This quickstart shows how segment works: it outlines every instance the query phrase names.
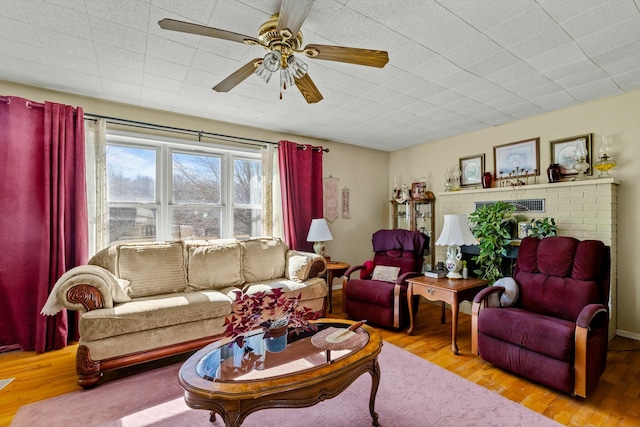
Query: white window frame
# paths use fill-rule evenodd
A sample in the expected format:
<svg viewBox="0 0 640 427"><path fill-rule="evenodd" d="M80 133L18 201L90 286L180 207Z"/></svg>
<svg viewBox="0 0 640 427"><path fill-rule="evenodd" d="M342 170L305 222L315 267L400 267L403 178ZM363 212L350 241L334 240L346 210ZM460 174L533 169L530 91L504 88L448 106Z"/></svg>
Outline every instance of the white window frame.
<svg viewBox="0 0 640 427"><path fill-rule="evenodd" d="M106 136L106 142L107 146L113 145L126 146L156 150L156 176L155 203L117 202L107 202L107 212L110 207L133 207L148 206L157 208L157 216L156 241L172 240L171 219L171 213L174 206L186 207L193 206L201 207L207 204L185 204L175 205L172 200L172 169L173 153L209 155L220 157L222 161L221 168L221 197L220 204L209 205L221 209L220 238L227 238L234 237L234 213L236 209L260 209L264 217L264 205L234 205L234 170L233 166L236 159L243 159L261 162L261 147L234 148L232 149L218 144L198 141L193 141L107 129ZM257 235L261 235L261 226L256 231Z"/></svg>

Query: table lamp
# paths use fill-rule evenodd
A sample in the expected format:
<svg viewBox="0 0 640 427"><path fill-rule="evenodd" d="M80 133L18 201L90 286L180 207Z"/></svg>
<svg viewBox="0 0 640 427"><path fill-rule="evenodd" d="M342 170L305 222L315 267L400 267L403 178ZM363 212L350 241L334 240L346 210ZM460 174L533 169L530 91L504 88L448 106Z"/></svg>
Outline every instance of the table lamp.
<svg viewBox="0 0 640 427"><path fill-rule="evenodd" d="M468 224L466 214L449 214L444 216L444 223L442 231L435 245L442 246L448 246L447 251L447 258L445 263L446 267L449 272L446 277L453 279L458 279L462 278L460 271L462 264L461 259L462 257L460 249L460 245L475 245L480 244L472 234Z"/></svg>
<svg viewBox="0 0 640 427"><path fill-rule="evenodd" d="M319 255L324 256L325 251L325 247L323 242L333 240L333 238L326 221L324 218L318 218L316 219L312 219L307 238L306 240L309 242L314 242L313 248L315 253Z"/></svg>

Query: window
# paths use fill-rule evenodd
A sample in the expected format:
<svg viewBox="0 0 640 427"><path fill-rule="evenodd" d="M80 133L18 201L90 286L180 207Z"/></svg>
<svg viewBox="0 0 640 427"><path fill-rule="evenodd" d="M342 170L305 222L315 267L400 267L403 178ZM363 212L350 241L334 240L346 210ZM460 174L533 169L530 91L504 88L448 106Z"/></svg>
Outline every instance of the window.
<svg viewBox="0 0 640 427"><path fill-rule="evenodd" d="M205 144L119 134L107 134L106 168L107 172L107 217L108 243L184 239L246 238L262 234L262 167L259 151L232 151Z"/></svg>

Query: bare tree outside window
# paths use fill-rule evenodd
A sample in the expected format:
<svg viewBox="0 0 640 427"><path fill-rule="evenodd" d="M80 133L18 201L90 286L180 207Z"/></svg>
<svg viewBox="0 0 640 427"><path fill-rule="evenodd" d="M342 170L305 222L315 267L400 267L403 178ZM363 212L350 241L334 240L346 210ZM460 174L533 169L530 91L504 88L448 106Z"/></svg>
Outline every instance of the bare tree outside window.
<svg viewBox="0 0 640 427"><path fill-rule="evenodd" d="M173 153L173 204L220 204L221 198L221 169L222 161L220 157L216 156L198 155L179 153Z"/></svg>
<svg viewBox="0 0 640 427"><path fill-rule="evenodd" d="M262 171L261 164L258 160L240 159L235 159L234 164L234 236L240 238L260 234L262 221ZM257 205L260 209L254 209Z"/></svg>

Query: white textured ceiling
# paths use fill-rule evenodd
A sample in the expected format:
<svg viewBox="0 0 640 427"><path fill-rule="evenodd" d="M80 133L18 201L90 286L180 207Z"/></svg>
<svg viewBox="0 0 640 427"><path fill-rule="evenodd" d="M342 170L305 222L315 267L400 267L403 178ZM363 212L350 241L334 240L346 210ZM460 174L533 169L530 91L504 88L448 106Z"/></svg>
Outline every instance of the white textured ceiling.
<svg viewBox="0 0 640 427"><path fill-rule="evenodd" d="M288 89L280 101L277 78L267 84L254 74L228 93L216 93L210 88L250 60L265 54L260 47L159 29L157 21L170 17L256 37L258 26L279 10L280 0L0 0L0 79L114 101L391 151L450 136L501 124L609 96L640 89L640 0L316 0L302 28L304 42L387 50L391 61L382 69L310 59L308 72L325 98L319 104L307 104L295 87Z"/></svg>

